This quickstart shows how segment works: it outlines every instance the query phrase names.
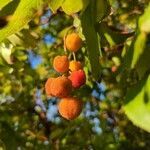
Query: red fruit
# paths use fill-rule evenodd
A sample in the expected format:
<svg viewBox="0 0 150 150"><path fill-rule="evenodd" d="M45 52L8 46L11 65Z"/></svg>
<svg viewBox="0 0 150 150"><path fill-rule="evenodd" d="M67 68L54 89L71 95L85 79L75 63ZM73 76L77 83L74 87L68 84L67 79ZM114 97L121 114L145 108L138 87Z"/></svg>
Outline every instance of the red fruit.
<svg viewBox="0 0 150 150"><path fill-rule="evenodd" d="M86 80L86 76L84 71L83 70L79 70L77 71L73 71L69 77L70 81L71 79L72 85L74 88L79 88L83 85L85 84Z"/></svg>

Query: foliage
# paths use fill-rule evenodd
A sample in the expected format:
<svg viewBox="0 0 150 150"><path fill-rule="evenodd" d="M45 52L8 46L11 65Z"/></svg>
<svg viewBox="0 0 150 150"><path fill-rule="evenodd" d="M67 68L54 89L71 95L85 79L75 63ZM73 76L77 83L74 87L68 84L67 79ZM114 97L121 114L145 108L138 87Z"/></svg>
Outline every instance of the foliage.
<svg viewBox="0 0 150 150"><path fill-rule="evenodd" d="M119 149L124 150L129 149L134 150L148 150L150 146L150 82L150 67L149 63L150 49L150 5L149 0L78 0L74 1L70 0L52 0L48 1L40 0L0 0L0 149L9 149L13 150L20 149L65 149L78 150L82 149L99 150L99 149L114 150ZM56 105L59 100L54 97L50 98L46 97L44 87L46 80L50 77L56 77L60 75L53 70L52 63L55 56L67 54L72 61L76 57L84 66L84 70L87 78L86 85L81 88L76 90L73 94L81 99L84 104L82 114L76 119L72 121L67 121L59 116ZM70 52L64 52L63 39L68 33L76 30L84 42L82 49L74 55Z"/></svg>

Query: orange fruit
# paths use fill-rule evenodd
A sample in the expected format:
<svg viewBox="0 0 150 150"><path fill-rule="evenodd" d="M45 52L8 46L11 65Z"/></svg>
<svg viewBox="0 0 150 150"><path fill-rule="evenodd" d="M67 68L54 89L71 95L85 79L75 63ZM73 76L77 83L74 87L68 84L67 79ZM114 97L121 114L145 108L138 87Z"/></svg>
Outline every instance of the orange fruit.
<svg viewBox="0 0 150 150"><path fill-rule="evenodd" d="M82 69L82 64L78 61L70 61L69 64L69 69L72 71L77 71L81 69Z"/></svg>
<svg viewBox="0 0 150 150"><path fill-rule="evenodd" d="M82 40L77 33L70 33L72 34L68 34L65 40L65 45L68 50L74 52L76 52L81 48L82 44Z"/></svg>
<svg viewBox="0 0 150 150"><path fill-rule="evenodd" d="M61 116L66 119L68 120L72 120L78 117L80 114L81 113L83 104L82 101L76 98L70 97L66 98L61 99L58 105L58 110Z"/></svg>
<svg viewBox="0 0 150 150"><path fill-rule="evenodd" d="M45 90L47 95L50 96L51 94L51 85L53 78L48 78L48 79L45 84Z"/></svg>
<svg viewBox="0 0 150 150"><path fill-rule="evenodd" d="M60 76L61 77L54 78L51 83L50 85L50 89L51 95L59 98L68 97L70 94L72 90L72 85L70 80L66 77Z"/></svg>
<svg viewBox="0 0 150 150"><path fill-rule="evenodd" d="M64 55L65 56L57 56L54 58L53 65L54 68L57 72L62 73L67 72L69 69L69 62L68 57Z"/></svg>

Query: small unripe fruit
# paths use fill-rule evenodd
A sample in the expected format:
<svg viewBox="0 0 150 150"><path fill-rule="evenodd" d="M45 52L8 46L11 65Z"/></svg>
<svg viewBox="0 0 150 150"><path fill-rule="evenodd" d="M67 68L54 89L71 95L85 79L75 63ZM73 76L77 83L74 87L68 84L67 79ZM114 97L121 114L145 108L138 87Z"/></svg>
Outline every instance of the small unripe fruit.
<svg viewBox="0 0 150 150"><path fill-rule="evenodd" d="M113 66L112 65L111 70L114 74L118 69L118 67L116 66Z"/></svg>
<svg viewBox="0 0 150 150"><path fill-rule="evenodd" d="M70 81L71 79L72 85L74 88L79 88L83 85L85 84L86 80L86 76L83 70L79 70L77 71L73 71L69 77Z"/></svg>
<svg viewBox="0 0 150 150"><path fill-rule="evenodd" d="M65 45L68 50L73 52L77 52L81 47L82 45L82 41L78 34L76 33L70 33L72 34L68 34L65 40Z"/></svg>
<svg viewBox="0 0 150 150"><path fill-rule="evenodd" d="M57 72L62 73L67 72L69 69L69 62L68 57L64 55L65 56L57 56L54 58L53 65L54 68Z"/></svg>
<svg viewBox="0 0 150 150"><path fill-rule="evenodd" d="M72 88L71 81L66 77L61 76L61 77L56 78L52 80L50 87L50 89L51 95L59 98L68 97L70 95Z"/></svg>
<svg viewBox="0 0 150 150"><path fill-rule="evenodd" d="M46 80L45 89L46 93L49 97L51 94L51 86L52 80L55 78L48 78L47 82Z"/></svg>
<svg viewBox="0 0 150 150"><path fill-rule="evenodd" d="M66 98L61 99L61 100L58 105L58 110L61 116L66 119L68 120L72 120L78 117L80 114L81 113L83 104L82 101L76 98L70 97Z"/></svg>
<svg viewBox="0 0 150 150"><path fill-rule="evenodd" d="M82 64L78 61L70 61L69 65L69 69L72 71L77 71L81 69L82 69Z"/></svg>

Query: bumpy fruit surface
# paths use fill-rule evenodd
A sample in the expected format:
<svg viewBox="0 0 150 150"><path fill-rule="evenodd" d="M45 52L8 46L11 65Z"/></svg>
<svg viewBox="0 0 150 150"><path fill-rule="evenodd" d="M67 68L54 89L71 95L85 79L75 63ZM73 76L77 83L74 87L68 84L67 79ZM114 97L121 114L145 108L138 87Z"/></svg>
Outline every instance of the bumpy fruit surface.
<svg viewBox="0 0 150 150"><path fill-rule="evenodd" d="M82 64L78 61L70 61L69 65L69 69L72 71L77 71L81 69L82 69Z"/></svg>
<svg viewBox="0 0 150 150"><path fill-rule="evenodd" d="M72 120L78 117L80 114L81 113L83 104L82 101L76 98L70 97L66 98L61 99L61 100L58 105L58 110L61 116L68 120Z"/></svg>
<svg viewBox="0 0 150 150"><path fill-rule="evenodd" d="M53 79L50 85L50 91L52 96L59 97L59 98L68 97L70 95L72 88L71 81L66 77L61 76L57 78L55 78Z"/></svg>
<svg viewBox="0 0 150 150"><path fill-rule="evenodd" d="M72 85L74 88L79 88L83 85L85 84L86 80L86 76L83 70L79 70L77 71L73 71L69 77L70 81L71 79Z"/></svg>
<svg viewBox="0 0 150 150"><path fill-rule="evenodd" d="M65 56L57 56L54 58L53 65L54 68L57 72L62 73L67 72L69 69L69 62L68 57L64 55Z"/></svg>
<svg viewBox="0 0 150 150"><path fill-rule="evenodd" d="M70 33L72 34L68 34L65 40L65 45L68 50L74 52L78 51L81 47L82 45L82 41L78 34L76 33Z"/></svg>
<svg viewBox="0 0 150 150"><path fill-rule="evenodd" d="M53 78L48 78L47 82L46 80L45 89L46 93L49 97L51 94L51 85Z"/></svg>

